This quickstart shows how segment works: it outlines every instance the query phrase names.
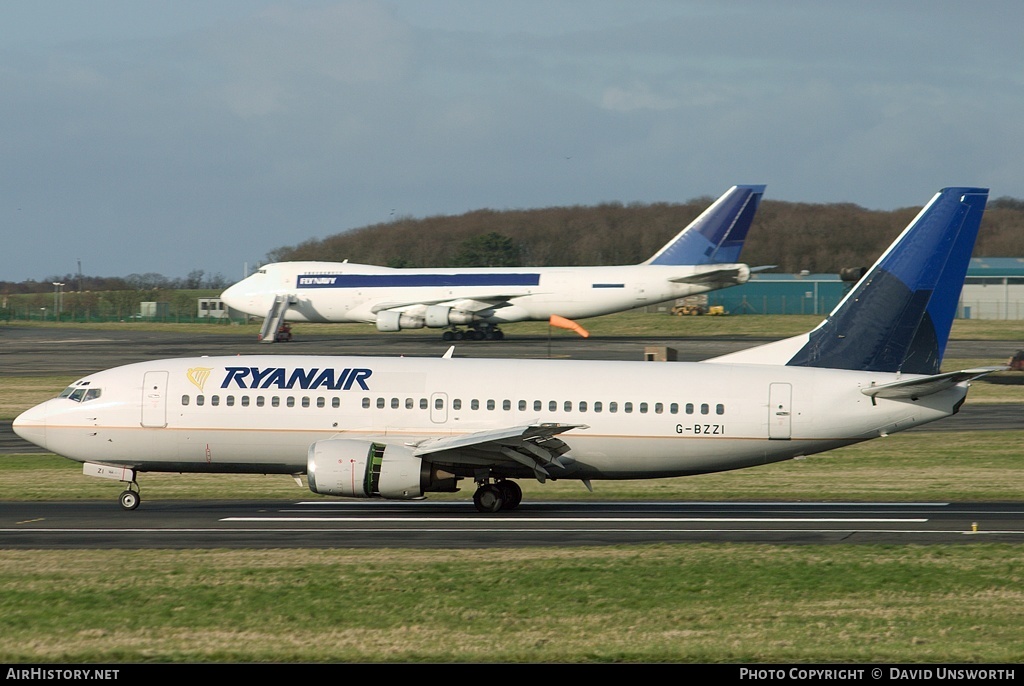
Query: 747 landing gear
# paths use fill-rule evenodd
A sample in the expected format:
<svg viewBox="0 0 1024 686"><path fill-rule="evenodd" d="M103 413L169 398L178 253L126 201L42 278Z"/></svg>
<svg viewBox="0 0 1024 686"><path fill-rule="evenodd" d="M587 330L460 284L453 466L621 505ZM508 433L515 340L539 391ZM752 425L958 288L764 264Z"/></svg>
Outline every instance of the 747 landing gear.
<svg viewBox="0 0 1024 686"><path fill-rule="evenodd" d="M454 328L443 332L442 337L443 341L480 340L503 340L504 334L500 328L492 326L476 326L465 331Z"/></svg>
<svg viewBox="0 0 1024 686"><path fill-rule="evenodd" d="M503 510L515 510L522 501L522 490L516 482L502 479L492 484L482 483L474 494L474 503L478 511L484 513L493 513Z"/></svg>

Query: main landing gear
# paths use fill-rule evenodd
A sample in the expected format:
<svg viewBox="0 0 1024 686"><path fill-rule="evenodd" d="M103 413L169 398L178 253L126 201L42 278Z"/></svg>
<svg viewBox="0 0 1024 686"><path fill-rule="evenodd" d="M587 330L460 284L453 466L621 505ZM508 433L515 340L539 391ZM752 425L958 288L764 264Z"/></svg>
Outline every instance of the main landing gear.
<svg viewBox="0 0 1024 686"><path fill-rule="evenodd" d="M515 510L522 501L522 490L516 482L502 479L492 484L485 481L479 482L479 486L473 497L475 506L480 513L494 513L503 510Z"/></svg>
<svg viewBox="0 0 1024 686"><path fill-rule="evenodd" d="M478 325L464 331L460 329L454 328L444 331L441 338L445 341L480 340L502 340L504 335L501 329L497 327L488 325Z"/></svg>

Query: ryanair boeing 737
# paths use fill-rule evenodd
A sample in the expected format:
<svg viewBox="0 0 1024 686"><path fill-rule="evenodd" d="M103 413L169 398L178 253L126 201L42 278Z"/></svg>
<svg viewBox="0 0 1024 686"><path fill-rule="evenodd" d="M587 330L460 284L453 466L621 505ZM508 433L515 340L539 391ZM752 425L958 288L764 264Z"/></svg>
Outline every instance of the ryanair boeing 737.
<svg viewBox="0 0 1024 686"><path fill-rule="evenodd" d="M570 319L587 318L626 310L745 283L749 279L750 267L736 262L765 188L761 185L734 186L649 259L639 265L590 267L398 269L346 262L285 262L270 264L224 291L220 299L234 310L265 318L260 341L273 342L279 326L283 321L373 323L381 332L428 327L445 329L444 340L502 339L501 324L523 321L548 321L552 315Z"/></svg>
<svg viewBox="0 0 1024 686"><path fill-rule="evenodd" d="M457 359L450 352L441 358L322 357L269 355L172 359L132 364L89 375L54 398L22 413L14 422L15 432L33 443L84 464L84 473L126 482L120 505L133 510L141 500L136 476L145 472L247 473L303 475L314 493L355 498L419 499L429 492L457 491L461 480L476 483L474 502L482 513L516 508L523 495L517 479L592 481L673 477L745 468L818 453L912 428L956 413L966 398L970 381L998 367L941 373L940 366L988 193L982 188L946 188L937 194L819 327L807 334L698 363L559 360Z"/></svg>

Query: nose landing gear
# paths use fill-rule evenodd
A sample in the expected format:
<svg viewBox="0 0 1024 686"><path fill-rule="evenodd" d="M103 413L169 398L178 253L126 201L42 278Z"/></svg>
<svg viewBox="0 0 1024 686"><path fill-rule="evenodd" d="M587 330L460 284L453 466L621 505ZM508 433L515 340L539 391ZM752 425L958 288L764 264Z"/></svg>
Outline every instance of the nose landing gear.
<svg viewBox="0 0 1024 686"><path fill-rule="evenodd" d="M139 505L141 501L139 486L135 481L129 483L128 488L120 494L119 499L121 506L124 510L130 511L136 509Z"/></svg>

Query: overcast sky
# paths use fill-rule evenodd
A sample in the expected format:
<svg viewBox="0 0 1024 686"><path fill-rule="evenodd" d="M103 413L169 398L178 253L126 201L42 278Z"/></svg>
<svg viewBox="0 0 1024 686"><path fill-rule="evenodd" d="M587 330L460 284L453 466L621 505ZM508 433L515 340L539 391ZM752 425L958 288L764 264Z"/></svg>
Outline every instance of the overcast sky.
<svg viewBox="0 0 1024 686"><path fill-rule="evenodd" d="M943 185L990 186L991 197L1024 195L1024 3L943 1L755 2L552 0L498 3L463 0L266 1L258 0L159 0L11 1L0 5L0 280L17 281L74 273L107 277L152 272L178 278L198 269L236 280L277 248L402 216L420 217L469 211L622 202L679 202L719 194L735 183L766 183L766 199L808 202L851 202L876 210L924 204Z"/></svg>

